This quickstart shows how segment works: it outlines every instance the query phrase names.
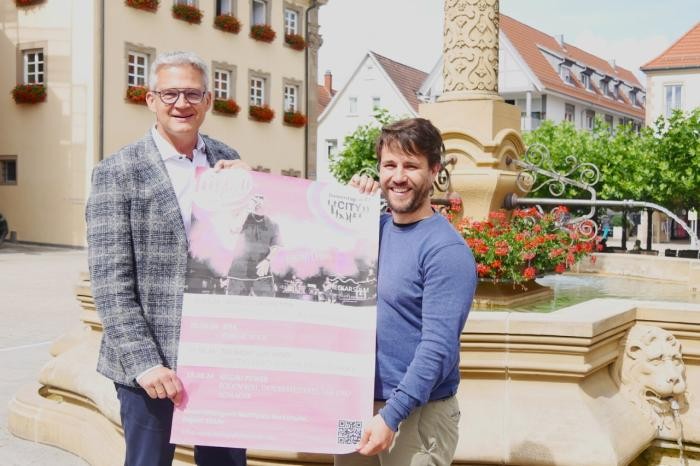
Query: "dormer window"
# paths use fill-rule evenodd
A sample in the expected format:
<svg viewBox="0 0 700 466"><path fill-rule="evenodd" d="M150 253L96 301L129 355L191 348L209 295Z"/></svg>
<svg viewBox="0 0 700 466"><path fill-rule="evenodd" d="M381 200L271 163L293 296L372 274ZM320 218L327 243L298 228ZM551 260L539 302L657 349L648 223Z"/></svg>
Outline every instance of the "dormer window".
<svg viewBox="0 0 700 466"><path fill-rule="evenodd" d="M637 92L635 89L631 89L629 92L629 99L632 105L634 106L638 106L637 97Z"/></svg>
<svg viewBox="0 0 700 466"><path fill-rule="evenodd" d="M581 76L581 80L582 84L585 89L590 89L590 81L591 83L590 75L586 73L582 73Z"/></svg>
<svg viewBox="0 0 700 466"><path fill-rule="evenodd" d="M562 79L562 80L568 84L573 84L573 79L571 69L569 66L561 65L560 68L560 75Z"/></svg>

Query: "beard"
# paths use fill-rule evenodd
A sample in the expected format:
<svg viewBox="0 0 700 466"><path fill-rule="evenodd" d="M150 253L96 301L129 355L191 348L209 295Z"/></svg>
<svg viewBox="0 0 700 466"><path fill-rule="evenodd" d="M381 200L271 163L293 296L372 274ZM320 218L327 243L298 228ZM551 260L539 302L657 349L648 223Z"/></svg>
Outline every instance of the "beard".
<svg viewBox="0 0 700 466"><path fill-rule="evenodd" d="M432 183L427 183L423 185L410 188L411 195L409 198L398 201L392 200L392 195L390 189L385 190L384 195L390 209L393 212L401 214L406 214L414 212L421 208L430 195Z"/></svg>

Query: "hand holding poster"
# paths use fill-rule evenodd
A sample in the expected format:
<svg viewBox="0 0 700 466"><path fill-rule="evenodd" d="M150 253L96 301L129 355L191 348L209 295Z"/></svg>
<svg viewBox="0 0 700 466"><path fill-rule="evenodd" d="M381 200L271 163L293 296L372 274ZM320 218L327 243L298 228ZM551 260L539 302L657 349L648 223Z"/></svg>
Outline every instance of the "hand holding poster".
<svg viewBox="0 0 700 466"><path fill-rule="evenodd" d="M171 441L178 443L326 453L347 453L357 449L364 421L372 417L376 312L376 276L379 204L378 198L359 194L351 188L236 170L204 171L199 174L198 191L194 200L187 285L184 300L177 373L186 388L186 401L175 411Z"/></svg>

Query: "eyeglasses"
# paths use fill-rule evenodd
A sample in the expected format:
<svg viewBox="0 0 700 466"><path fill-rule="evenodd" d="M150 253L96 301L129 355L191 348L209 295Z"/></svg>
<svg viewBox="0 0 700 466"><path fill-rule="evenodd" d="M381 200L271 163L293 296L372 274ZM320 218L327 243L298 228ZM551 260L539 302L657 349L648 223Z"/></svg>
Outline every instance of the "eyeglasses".
<svg viewBox="0 0 700 466"><path fill-rule="evenodd" d="M183 89L171 88L169 89L164 89L160 91L152 91L153 93L158 95L163 103L167 105L173 105L179 98L180 94L183 94L186 101L191 104L198 104L202 102L207 92L198 89L186 88Z"/></svg>

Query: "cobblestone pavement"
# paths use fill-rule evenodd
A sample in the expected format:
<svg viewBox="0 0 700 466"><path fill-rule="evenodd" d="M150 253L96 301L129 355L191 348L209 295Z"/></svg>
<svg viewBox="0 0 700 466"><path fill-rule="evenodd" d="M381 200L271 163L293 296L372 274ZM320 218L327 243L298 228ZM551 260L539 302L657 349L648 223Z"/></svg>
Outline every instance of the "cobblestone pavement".
<svg viewBox="0 0 700 466"><path fill-rule="evenodd" d="M19 439L10 433L7 428L8 404L19 387L35 382L40 369L50 358L48 351L51 341L79 325L80 307L73 294L80 272L87 271L86 251L82 250L57 248L9 243L5 242L0 248L0 390L0 464L8 466L50 465L55 466L86 466L86 462L72 454L56 448Z"/></svg>

